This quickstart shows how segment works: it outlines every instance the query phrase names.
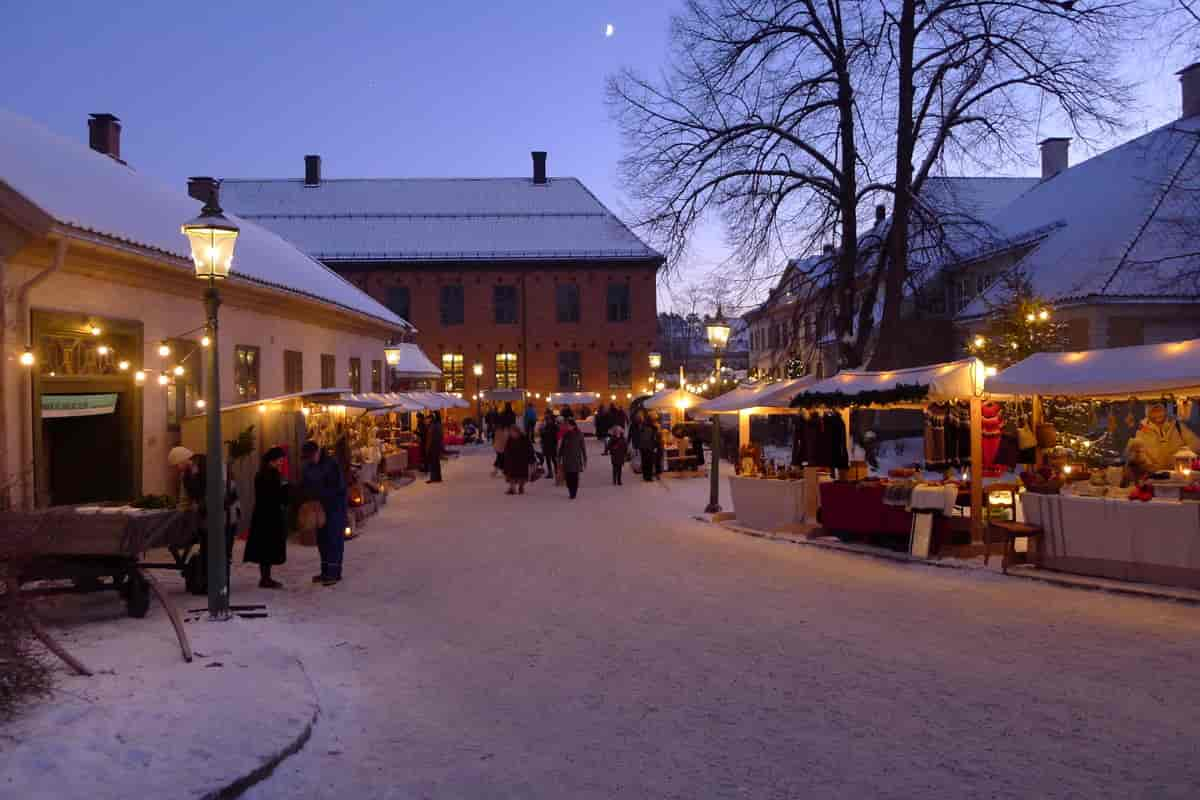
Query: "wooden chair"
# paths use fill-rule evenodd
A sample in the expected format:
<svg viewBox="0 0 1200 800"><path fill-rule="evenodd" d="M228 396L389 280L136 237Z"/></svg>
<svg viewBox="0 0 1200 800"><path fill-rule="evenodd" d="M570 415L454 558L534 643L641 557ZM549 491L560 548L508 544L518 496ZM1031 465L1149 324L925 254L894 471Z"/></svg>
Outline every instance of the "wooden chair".
<svg viewBox="0 0 1200 800"><path fill-rule="evenodd" d="M1016 506L1018 493L1020 489L1019 484L994 484L985 488L985 512L988 516L987 523L984 527L985 565L989 563L992 541L1003 542L1002 571L1005 575L1015 553L1015 542L1017 538L1027 538L1027 554L1034 554L1033 563L1040 563L1040 551L1043 531L1041 527L1016 521ZM1010 501L1002 505L1007 506L1010 511L1010 520L991 521L990 516L992 492L1008 492Z"/></svg>

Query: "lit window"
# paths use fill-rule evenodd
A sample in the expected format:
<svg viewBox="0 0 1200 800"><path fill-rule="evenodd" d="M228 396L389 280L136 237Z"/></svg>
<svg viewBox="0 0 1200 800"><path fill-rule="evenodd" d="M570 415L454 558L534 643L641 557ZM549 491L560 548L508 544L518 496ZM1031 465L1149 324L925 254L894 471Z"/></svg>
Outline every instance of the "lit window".
<svg viewBox="0 0 1200 800"><path fill-rule="evenodd" d="M462 353L447 353L442 355L442 369L446 392L465 391L464 358Z"/></svg>
<svg viewBox="0 0 1200 800"><path fill-rule="evenodd" d="M495 359L495 379L496 387L508 389L517 388L519 384L518 369L518 357L516 353L497 353Z"/></svg>

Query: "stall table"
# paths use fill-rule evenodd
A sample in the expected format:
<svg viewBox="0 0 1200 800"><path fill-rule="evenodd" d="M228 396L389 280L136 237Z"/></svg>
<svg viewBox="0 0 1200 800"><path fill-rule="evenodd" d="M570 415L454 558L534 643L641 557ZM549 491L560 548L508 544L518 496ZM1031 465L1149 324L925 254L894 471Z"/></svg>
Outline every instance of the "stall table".
<svg viewBox="0 0 1200 800"><path fill-rule="evenodd" d="M1023 493L1020 500L1026 521L1044 528L1041 567L1068 572L1124 580L1194 588L1200 588L1200 503L1165 501L1138 502L1124 498L1088 497Z"/></svg>
<svg viewBox="0 0 1200 800"><path fill-rule="evenodd" d="M805 483L800 480L785 480L765 478L730 476L728 480L735 513L738 523L751 528L768 531L781 529L805 522Z"/></svg>

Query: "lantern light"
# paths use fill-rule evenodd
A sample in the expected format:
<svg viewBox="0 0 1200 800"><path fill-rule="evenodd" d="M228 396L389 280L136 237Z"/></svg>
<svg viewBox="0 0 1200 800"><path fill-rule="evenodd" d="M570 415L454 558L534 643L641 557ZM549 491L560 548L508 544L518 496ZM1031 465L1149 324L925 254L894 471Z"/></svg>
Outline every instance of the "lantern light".
<svg viewBox="0 0 1200 800"><path fill-rule="evenodd" d="M128 371L130 367L130 362L127 360L122 360L118 363L118 367L120 371Z"/></svg>
<svg viewBox="0 0 1200 800"><path fill-rule="evenodd" d="M721 306L719 304L718 309L715 317L706 323L705 327L707 336L709 343L713 350L719 352L724 350L728 342L731 330L730 326L723 316Z"/></svg>
<svg viewBox="0 0 1200 800"><path fill-rule="evenodd" d="M390 366L397 366L400 362L402 351L401 345L395 343L388 343L384 348L385 361Z"/></svg>
<svg viewBox="0 0 1200 800"><path fill-rule="evenodd" d="M171 353L171 349L169 343L165 340L160 343L158 350L158 355L163 358L168 357Z"/></svg>
<svg viewBox="0 0 1200 800"><path fill-rule="evenodd" d="M1026 315L1026 322L1033 322L1036 320L1036 316L1032 311Z"/></svg>
<svg viewBox="0 0 1200 800"><path fill-rule="evenodd" d="M985 369L985 377L995 377L998 373L997 367L993 366L987 366Z"/></svg>
<svg viewBox="0 0 1200 800"><path fill-rule="evenodd" d="M160 386L166 386L169 382L169 377L164 373L159 375L157 381Z"/></svg>
<svg viewBox="0 0 1200 800"><path fill-rule="evenodd" d="M981 335L977 335L974 339L974 345L977 349L983 347L986 343L986 339Z"/></svg>
<svg viewBox="0 0 1200 800"><path fill-rule="evenodd" d="M1042 309L1038 314L1038 318L1043 321L1047 321L1050 315L1048 310Z"/></svg>
<svg viewBox="0 0 1200 800"><path fill-rule="evenodd" d="M1069 464L1065 464L1062 469L1064 474L1069 475L1073 472L1073 466Z"/></svg>
<svg viewBox="0 0 1200 800"><path fill-rule="evenodd" d="M661 391L665 389L665 383L662 382L658 382L655 387L657 391Z"/></svg>
<svg viewBox="0 0 1200 800"><path fill-rule="evenodd" d="M146 372L139 370L134 373L134 378L137 383L144 383L146 376Z"/></svg>
<svg viewBox="0 0 1200 800"><path fill-rule="evenodd" d="M197 408L201 409L205 408L206 404L204 398L197 399L195 404Z"/></svg>
<svg viewBox="0 0 1200 800"><path fill-rule="evenodd" d="M234 249L240 229L222 213L214 193L204 205L199 216L181 226L182 233L188 237L196 277L205 280L217 280L226 278L231 273Z"/></svg>
<svg viewBox="0 0 1200 800"><path fill-rule="evenodd" d="M308 417L311 413L311 409L307 406L306 406L301 409L301 412L304 417Z"/></svg>
<svg viewBox="0 0 1200 800"><path fill-rule="evenodd" d="M26 347L23 353L20 355L19 360L21 365L27 367L33 366L35 362L34 354L31 348Z"/></svg>
<svg viewBox="0 0 1200 800"><path fill-rule="evenodd" d="M483 373L483 364L480 362L475 362L472 368L473 373L476 378L482 377Z"/></svg>
<svg viewBox="0 0 1200 800"><path fill-rule="evenodd" d="M650 352L648 358L649 366L652 371L656 371L661 367L662 361L662 355L658 352Z"/></svg>
<svg viewBox="0 0 1200 800"><path fill-rule="evenodd" d="M185 373L185 368L181 365L176 365L173 369L173 374L176 376L183 376Z"/></svg>
<svg viewBox="0 0 1200 800"><path fill-rule="evenodd" d="M267 405L265 404L259 404L258 409L259 413L265 413L268 409Z"/></svg>
<svg viewBox="0 0 1200 800"><path fill-rule="evenodd" d="M101 344L97 347L97 351L98 355L103 356L108 355L109 351L109 346Z"/></svg>
<svg viewBox="0 0 1200 800"><path fill-rule="evenodd" d="M92 324L89 329L92 336L97 337L101 335L103 331L101 327L97 325Z"/></svg>
<svg viewBox="0 0 1200 800"><path fill-rule="evenodd" d="M632 395L633 396L631 392L627 392L626 397L626 399L632 399Z"/></svg>
<svg viewBox="0 0 1200 800"><path fill-rule="evenodd" d="M1185 447L1177 451L1173 456L1177 471L1185 477L1189 477L1191 473L1193 464L1197 456L1191 449Z"/></svg>
<svg viewBox="0 0 1200 800"><path fill-rule="evenodd" d="M209 335L204 335L201 339L201 346L208 348L211 344L211 339Z"/></svg>

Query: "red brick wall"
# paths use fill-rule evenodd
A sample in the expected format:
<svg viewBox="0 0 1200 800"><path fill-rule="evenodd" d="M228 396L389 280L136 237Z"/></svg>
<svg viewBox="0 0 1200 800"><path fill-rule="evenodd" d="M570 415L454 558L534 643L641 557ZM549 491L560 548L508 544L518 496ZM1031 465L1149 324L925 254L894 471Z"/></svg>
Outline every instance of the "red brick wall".
<svg viewBox="0 0 1200 800"><path fill-rule="evenodd" d="M517 352L523 389L544 394L558 389L558 352L563 349L580 351L584 390L600 392L606 401L616 390L608 385L608 351L631 350L633 386L617 394L623 402L625 392L641 393L649 379L648 354L653 349L657 332L656 263L639 262L626 265L600 266L574 264L457 266L453 265L336 265L337 271L381 302L387 303L388 287L408 286L410 298L410 321L419 331L414 340L437 365L443 353L463 353L468 398L478 389L470 367L477 361L484 363L483 388L493 385L496 352ZM502 283L519 287L522 303L517 324L494 324L493 286ZM440 286L461 281L464 288L464 324L443 327L440 322ZM559 282L575 282L580 288L580 323L558 323L555 287ZM611 282L629 282L631 318L628 322L607 322L607 285Z"/></svg>

